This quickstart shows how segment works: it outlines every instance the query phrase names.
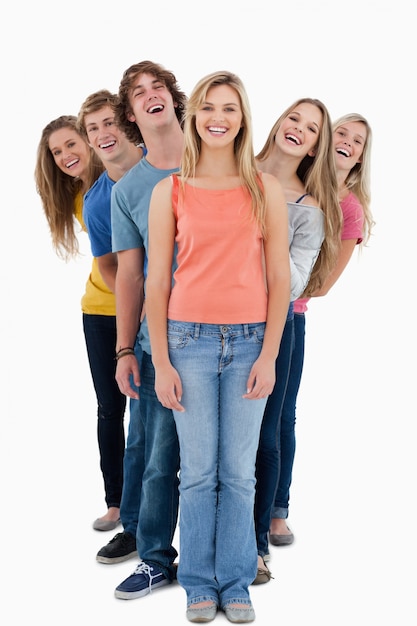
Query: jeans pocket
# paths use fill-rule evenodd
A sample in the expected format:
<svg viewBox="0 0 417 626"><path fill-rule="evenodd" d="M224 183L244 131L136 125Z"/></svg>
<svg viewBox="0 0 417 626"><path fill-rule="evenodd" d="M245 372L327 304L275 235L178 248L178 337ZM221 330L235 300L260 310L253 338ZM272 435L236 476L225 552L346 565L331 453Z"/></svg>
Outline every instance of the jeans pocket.
<svg viewBox="0 0 417 626"><path fill-rule="evenodd" d="M253 326L250 328L249 337L250 340L253 341L258 344L263 344L265 331L265 323L261 323L263 324L258 324Z"/></svg>
<svg viewBox="0 0 417 626"><path fill-rule="evenodd" d="M189 342L190 338L190 333L180 326L171 322L168 322L167 338L168 342L168 346L169 350L176 350L184 348Z"/></svg>

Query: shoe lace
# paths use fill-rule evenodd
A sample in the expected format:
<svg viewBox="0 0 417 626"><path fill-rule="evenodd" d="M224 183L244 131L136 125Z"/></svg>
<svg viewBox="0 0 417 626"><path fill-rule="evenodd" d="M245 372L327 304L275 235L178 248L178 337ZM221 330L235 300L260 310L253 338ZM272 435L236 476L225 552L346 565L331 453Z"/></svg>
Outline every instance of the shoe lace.
<svg viewBox="0 0 417 626"><path fill-rule="evenodd" d="M151 593L152 589L152 583L153 579L157 577L159 575L152 576L151 572L153 571L153 567L148 564L145 562L140 562L133 573L133 575L139 575L141 574L148 577L149 581L149 590Z"/></svg>

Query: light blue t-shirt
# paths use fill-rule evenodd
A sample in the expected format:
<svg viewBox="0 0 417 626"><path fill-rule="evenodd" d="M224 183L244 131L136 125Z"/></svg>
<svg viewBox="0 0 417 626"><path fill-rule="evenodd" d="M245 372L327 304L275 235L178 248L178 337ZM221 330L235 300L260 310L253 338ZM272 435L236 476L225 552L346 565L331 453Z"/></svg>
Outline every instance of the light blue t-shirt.
<svg viewBox="0 0 417 626"><path fill-rule="evenodd" d="M154 167L143 157L134 167L125 174L121 180L114 184L111 195L111 217L112 247L113 253L129 249L144 248L145 262L148 255L148 217L150 201L153 189L158 182L173 173L178 171L178 169L161 170ZM141 324L138 337L142 348L146 353L151 354L149 335L145 316L145 318Z"/></svg>

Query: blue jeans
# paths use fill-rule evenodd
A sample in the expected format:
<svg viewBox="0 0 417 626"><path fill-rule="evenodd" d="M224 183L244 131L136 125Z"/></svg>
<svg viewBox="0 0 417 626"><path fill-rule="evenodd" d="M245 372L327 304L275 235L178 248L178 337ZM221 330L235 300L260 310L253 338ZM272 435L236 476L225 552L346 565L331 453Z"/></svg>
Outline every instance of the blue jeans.
<svg viewBox="0 0 417 626"><path fill-rule="evenodd" d="M290 370L291 361L294 344L294 321L293 306L290 307L282 337L278 356L275 364L276 372L276 382L272 393L269 397L266 405L261 428L260 439L256 463L255 525L258 552L263 558L268 552L268 536L275 495L280 472L280 436L281 416Z"/></svg>
<svg viewBox="0 0 417 626"><path fill-rule="evenodd" d="M143 422L140 415L140 400L130 399L130 415L128 432L124 457L124 481L120 509L120 517L123 525L124 531L136 536L139 514L144 466L145 435ZM142 349L138 340L136 340L134 348L139 367L141 367L142 359ZM141 388L137 388L138 393Z"/></svg>
<svg viewBox="0 0 417 626"><path fill-rule="evenodd" d="M100 466L104 482L106 507L120 507L123 482L123 461L125 445L124 418L126 403L126 397L120 391L115 378L116 362L114 358L116 342L116 320L114 316L83 314L83 327L90 369L97 400L97 434L100 457Z"/></svg>
<svg viewBox="0 0 417 626"><path fill-rule="evenodd" d="M141 368L140 405L140 414L143 432L143 457L144 461L138 522L136 533L138 553L143 561L150 564L156 564L169 580L174 580L176 572L173 563L178 554L172 544L177 523L179 498L178 480L179 464L179 446L175 423L172 411L163 407L156 396L155 387L155 371L150 355L143 351Z"/></svg>
<svg viewBox="0 0 417 626"><path fill-rule="evenodd" d="M272 511L272 517L284 519L288 517L290 490L296 443L295 434L296 412L296 401L301 381L304 359L305 335L305 313L297 314L294 314L294 348L292 356L289 378L282 411L280 435L281 456L280 473L276 492L274 505Z"/></svg>
<svg viewBox="0 0 417 626"><path fill-rule="evenodd" d="M180 559L178 569L178 580L187 593L187 605L210 599L222 607L232 602L249 603L249 588L257 574L257 554L254 524L255 464L260 428L266 400L246 400L241 397L246 393L247 381L251 368L261 351L265 324L225 325L198 324L168 321L169 351L171 362L181 377L183 388L182 403L186 412L174 412L180 444L181 467L180 476Z"/></svg>

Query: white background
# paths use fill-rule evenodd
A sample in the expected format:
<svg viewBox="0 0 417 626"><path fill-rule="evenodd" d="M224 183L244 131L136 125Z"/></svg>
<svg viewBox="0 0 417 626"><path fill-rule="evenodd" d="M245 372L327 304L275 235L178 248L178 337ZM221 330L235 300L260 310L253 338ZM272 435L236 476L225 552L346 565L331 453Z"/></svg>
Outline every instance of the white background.
<svg viewBox="0 0 417 626"><path fill-rule="evenodd" d="M232 70L242 77L251 99L256 151L260 149L274 121L287 106L301 96L317 97L326 104L333 118L355 110L369 118L374 134L372 158L372 208L377 224L370 245L361 255L356 252L343 277L327 297L311 303L307 318L306 361L298 405L297 452L289 520L297 541L289 548L272 548L271 569L275 579L251 590L258 624L344 626L389 623L401 626L416 626L415 591L415 364L416 338L413 306L415 279L416 39L412 3L365 0L284 3L246 0L223 2L137 2L107 3L94 0L63 3L42 0L29 4L9 3L2 19L2 238L1 259L2 302L1 521L2 613L9 626L38 623L53 625L133 623L185 624L185 592L176 584L141 599L125 602L114 599L113 588L134 570L134 561L112 566L96 564L95 554L114 534L92 531L91 522L104 512L103 484L98 467L95 402L82 333L80 301L91 263L87 236L81 235L83 257L66 264L55 256L33 178L37 145L44 125L61 114L77 114L84 97L100 88L117 91L123 71L132 64L149 58L172 70L187 95L200 77L213 70ZM215 621L226 623L224 614Z"/></svg>

